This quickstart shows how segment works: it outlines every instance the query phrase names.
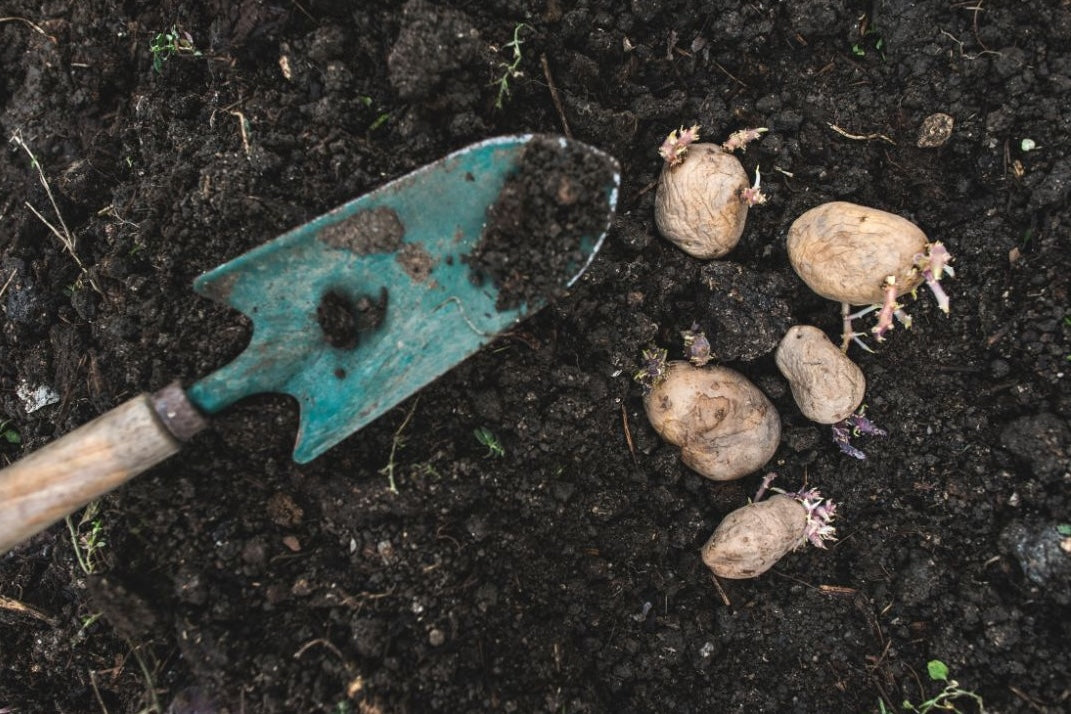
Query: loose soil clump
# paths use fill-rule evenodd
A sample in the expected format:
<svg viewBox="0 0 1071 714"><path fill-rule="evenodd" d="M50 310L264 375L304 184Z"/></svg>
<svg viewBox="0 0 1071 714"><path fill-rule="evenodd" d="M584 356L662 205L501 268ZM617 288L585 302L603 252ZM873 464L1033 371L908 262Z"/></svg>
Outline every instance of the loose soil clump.
<svg viewBox="0 0 1071 714"><path fill-rule="evenodd" d="M607 228L606 221L610 211L610 192L616 184L614 166L608 158L554 136L535 136L526 144L515 171L507 179L495 202L489 208L485 227L473 251L466 259L473 270L476 282L488 277L498 290L496 308L501 311L528 305L542 304L563 294L571 280L588 262L582 249L585 240L591 245L598 241Z"/></svg>

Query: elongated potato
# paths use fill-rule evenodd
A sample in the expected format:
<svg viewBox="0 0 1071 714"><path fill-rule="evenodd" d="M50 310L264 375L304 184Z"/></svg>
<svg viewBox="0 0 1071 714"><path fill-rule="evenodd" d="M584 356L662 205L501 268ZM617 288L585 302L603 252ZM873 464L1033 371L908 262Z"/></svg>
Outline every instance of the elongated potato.
<svg viewBox="0 0 1071 714"><path fill-rule="evenodd" d="M829 299L853 305L882 304L885 300L884 288L888 277L893 276L898 295L913 292L925 279L916 266L916 257L926 254L929 243L927 237L916 225L904 218L884 211L846 202L829 202L804 212L791 226L788 233L787 246L790 262L803 281L816 293Z"/></svg>
<svg viewBox="0 0 1071 714"><path fill-rule="evenodd" d="M701 551L702 561L716 576L733 579L742 579L755 577L767 571L782 557L803 543L806 538L807 511L797 500L787 495L779 494L762 501L753 503L729 513L718 526Z"/></svg>
<svg viewBox="0 0 1071 714"><path fill-rule="evenodd" d="M775 453L780 441L780 418L774 406L762 392L738 372L724 367L696 367L682 360L667 363L665 374L644 397L645 410L653 427L667 441L681 448L681 458L686 465L707 478L720 481L743 477L761 468Z"/></svg>
<svg viewBox="0 0 1071 714"><path fill-rule="evenodd" d="M709 143L697 143L688 147L678 164L666 163L662 169L655 200L655 220L660 233L688 254L699 259L721 258L736 246L744 230L749 205L742 196L749 187L748 177L739 160L720 145Z"/></svg>
<svg viewBox="0 0 1071 714"><path fill-rule="evenodd" d="M802 413L810 420L823 424L834 424L850 416L861 404L865 394L866 380L862 370L818 328L806 325L796 325L789 329L776 350L775 360L779 369L789 382L794 398Z"/></svg>

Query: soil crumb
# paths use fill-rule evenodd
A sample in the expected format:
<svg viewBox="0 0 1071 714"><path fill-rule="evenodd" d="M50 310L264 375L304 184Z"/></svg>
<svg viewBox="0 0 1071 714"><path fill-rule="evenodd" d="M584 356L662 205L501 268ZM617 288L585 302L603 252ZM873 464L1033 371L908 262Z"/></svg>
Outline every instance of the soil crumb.
<svg viewBox="0 0 1071 714"><path fill-rule="evenodd" d="M486 227L478 243L467 259L477 283L489 278L499 291L496 307L499 311L514 309L521 305L552 300L564 292L568 281L587 261L581 244L584 238L593 240L605 230L610 212L608 188L614 183L614 167L611 160L580 145L551 136L536 136L526 147L516 171L506 182L496 201L488 210Z"/></svg>
<svg viewBox="0 0 1071 714"><path fill-rule="evenodd" d="M406 230L397 215L392 209L385 207L378 207L361 211L335 224L327 226L320 231L319 238L325 244L333 248L351 251L359 256L392 252L398 250Z"/></svg>
<svg viewBox="0 0 1071 714"><path fill-rule="evenodd" d="M378 298L374 298L370 295L360 295L354 299L336 290L327 291L321 299L316 311L316 319L322 331L324 340L333 347L341 349L353 349L358 343L360 333L376 329L383 323L387 307L388 292L385 287L380 290Z"/></svg>
<svg viewBox="0 0 1071 714"><path fill-rule="evenodd" d="M426 282L435 266L435 261L422 244L407 244L402 245L397 255L396 260L409 277L416 282L421 283Z"/></svg>

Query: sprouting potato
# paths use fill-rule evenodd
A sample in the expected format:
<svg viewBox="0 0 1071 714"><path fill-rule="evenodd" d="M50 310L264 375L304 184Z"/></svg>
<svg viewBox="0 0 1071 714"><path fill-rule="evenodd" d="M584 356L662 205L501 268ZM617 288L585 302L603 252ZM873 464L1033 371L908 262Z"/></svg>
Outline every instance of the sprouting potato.
<svg viewBox="0 0 1071 714"><path fill-rule="evenodd" d="M743 232L749 207L766 200L756 184L750 187L747 174L740 162L731 152L759 136L765 129L739 132L724 144L698 143L698 127L672 132L659 151L665 160L658 184L655 202L655 220L660 233L691 256L700 259L721 258L735 247Z"/></svg>
<svg viewBox="0 0 1071 714"><path fill-rule="evenodd" d="M945 273L954 274L948 263L953 258L941 242L931 242L918 226L904 218L887 212L846 202L829 202L804 212L791 226L788 233L787 246L790 262L803 281L817 294L842 303L845 322L842 349L847 349L847 342L858 337L851 327L851 320L870 311L849 315L849 305L865 305L881 307L877 324L871 330L880 342L893 326L893 317L910 326L910 316L904 312L896 298L914 292L924 281L933 293L942 312L949 313L949 300L939 283Z"/></svg>
<svg viewBox="0 0 1071 714"><path fill-rule="evenodd" d="M818 328L806 325L796 325L789 329L779 345L775 354L776 365L789 382L796 402L804 416L817 423L832 424L842 421L854 413L864 398L866 381L862 370Z"/></svg>
<svg viewBox="0 0 1071 714"><path fill-rule="evenodd" d="M816 293L829 299L852 305L883 304L887 278L893 275L898 294L910 293L923 282L923 276L916 266L916 256L925 255L929 241L926 236L915 224L895 214L846 202L829 202L811 209L799 217L789 229L787 243L790 262L803 281Z"/></svg>
<svg viewBox="0 0 1071 714"><path fill-rule="evenodd" d="M681 448L681 458L686 465L707 478L720 481L743 477L762 467L776 453L780 440L780 418L774 406L758 388L736 371L723 367L697 367L682 360L667 363L644 397L644 404L648 418L655 429L665 440Z"/></svg>
<svg viewBox="0 0 1071 714"><path fill-rule="evenodd" d="M718 526L701 551L702 561L716 576L733 579L752 578L766 572L781 558L804 542L807 523L807 511L797 500L788 495L778 494L763 501L753 503L729 513Z"/></svg>
<svg viewBox="0 0 1071 714"><path fill-rule="evenodd" d="M759 500L777 474L771 473L764 478L752 503L727 514L700 552L704 563L716 576L734 579L755 577L767 571L783 556L806 542L824 550L826 541L835 540L836 530L832 524L837 512L837 505L824 497L818 489L808 488L792 493L781 492L763 501Z"/></svg>
<svg viewBox="0 0 1071 714"><path fill-rule="evenodd" d="M737 245L744 229L748 207L739 197L740 192L749 186L747 174L737 158L726 152L719 145L703 143L692 146L683 162L676 167L664 166L656 194L655 215L657 227L662 235L690 255L699 259L712 259L724 256Z"/></svg>

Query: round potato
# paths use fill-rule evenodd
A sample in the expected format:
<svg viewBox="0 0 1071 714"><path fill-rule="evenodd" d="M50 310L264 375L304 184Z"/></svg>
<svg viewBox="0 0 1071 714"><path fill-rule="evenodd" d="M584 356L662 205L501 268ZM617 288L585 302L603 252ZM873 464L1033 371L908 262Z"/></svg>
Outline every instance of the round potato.
<svg viewBox="0 0 1071 714"><path fill-rule="evenodd" d="M760 502L750 504L728 514L702 548L701 555L704 563L716 576L733 579L753 578L767 571L783 556L803 543L806 539L807 513L804 507L791 496L779 494Z"/></svg>
<svg viewBox="0 0 1071 714"><path fill-rule="evenodd" d="M795 400L801 411L809 419L820 424L835 424L853 414L863 401L866 387L865 377L861 369L819 329L808 325L796 325L789 329L776 350L775 360L779 369L789 382Z"/></svg>
<svg viewBox="0 0 1071 714"><path fill-rule="evenodd" d="M916 225L904 218L884 211L846 202L829 202L811 209L799 217L791 226L788 233L787 246L790 262L801 279L816 293L829 299L853 305L882 304L885 300L884 286L891 275L894 279L898 295L913 292L923 281L923 276L916 266L916 257L927 254L928 238Z"/></svg>
<svg viewBox="0 0 1071 714"><path fill-rule="evenodd" d="M691 144L677 164L667 163L663 166L655 197L655 217L658 230L664 237L695 258L710 259L722 257L736 246L744 230L748 208L744 193L749 187L748 177L739 160L720 145L708 143Z"/></svg>
<svg viewBox="0 0 1071 714"><path fill-rule="evenodd" d="M762 392L738 372L724 367L697 367L681 360L667 363L665 374L644 397L645 410L653 427L665 440L681 448L681 458L686 465L707 478L720 481L743 477L761 468L775 453L780 441L780 418L774 406Z"/></svg>

